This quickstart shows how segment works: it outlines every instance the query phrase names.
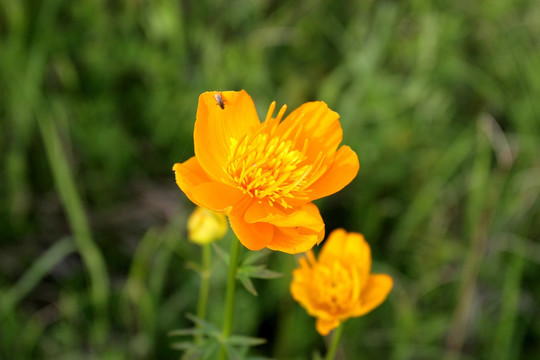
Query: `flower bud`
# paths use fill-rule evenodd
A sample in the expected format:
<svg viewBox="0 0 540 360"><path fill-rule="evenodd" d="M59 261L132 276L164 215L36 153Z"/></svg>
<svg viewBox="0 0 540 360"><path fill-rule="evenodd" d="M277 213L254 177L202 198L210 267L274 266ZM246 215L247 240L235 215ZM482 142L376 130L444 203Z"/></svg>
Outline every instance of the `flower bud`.
<svg viewBox="0 0 540 360"><path fill-rule="evenodd" d="M201 245L207 244L223 238L227 231L227 221L225 216L207 209L199 207L197 207L189 217L187 222L188 238L191 242Z"/></svg>

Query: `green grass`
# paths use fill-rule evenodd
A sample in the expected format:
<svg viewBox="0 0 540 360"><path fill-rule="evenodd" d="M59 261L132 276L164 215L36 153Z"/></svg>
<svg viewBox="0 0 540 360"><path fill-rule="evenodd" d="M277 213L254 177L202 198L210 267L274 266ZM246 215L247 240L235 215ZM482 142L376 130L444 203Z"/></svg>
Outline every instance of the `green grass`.
<svg viewBox="0 0 540 360"><path fill-rule="evenodd" d="M191 326L184 314L196 312L199 277L189 264L200 260L200 249L185 240L185 221L193 206L175 185L171 167L193 155L192 131L199 93L209 90L246 89L253 97L261 116L272 99L293 109L308 100L322 100L341 115L345 143L357 151L361 166L358 177L344 191L318 202L329 232L336 226L363 233L373 249L374 270L393 275L396 284L387 302L369 315L346 323L338 355L351 359L532 359L540 357L540 291L537 286L540 261L540 6L537 1L370 1L346 2L315 0L300 2L244 1L95 1L25 0L0 3L0 359L176 359L182 355L171 347L168 331ZM313 320L291 299L288 288L295 257L275 252L268 259L268 268L286 274L281 278L256 282L258 298L238 288L233 333L267 338L269 343L253 348L249 354L285 359L308 359L315 352L325 353L325 341L315 332ZM209 320L221 324L227 266L214 256L208 311Z"/></svg>

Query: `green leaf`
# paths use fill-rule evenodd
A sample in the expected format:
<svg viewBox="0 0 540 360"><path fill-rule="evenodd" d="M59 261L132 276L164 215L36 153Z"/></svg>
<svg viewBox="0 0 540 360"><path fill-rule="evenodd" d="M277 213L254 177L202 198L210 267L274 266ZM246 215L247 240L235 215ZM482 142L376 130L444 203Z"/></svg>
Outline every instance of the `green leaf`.
<svg viewBox="0 0 540 360"><path fill-rule="evenodd" d="M184 316L188 319L203 329L208 333L213 332L219 332L219 330L215 325L196 316L192 314L188 313Z"/></svg>
<svg viewBox="0 0 540 360"><path fill-rule="evenodd" d="M268 256L271 252L270 250L266 249L261 249L263 250L254 251L250 251L247 256L246 256L242 262L242 265L249 265L254 263L260 259L261 259Z"/></svg>
<svg viewBox="0 0 540 360"><path fill-rule="evenodd" d="M238 277L245 289L253 295L258 297L258 293L255 288L253 284L253 283L249 277L242 275Z"/></svg>
<svg viewBox="0 0 540 360"><path fill-rule="evenodd" d="M202 355L202 359L209 360L215 359L217 355L217 353L219 349L219 343L215 341L211 342L204 346L204 351Z"/></svg>
<svg viewBox="0 0 540 360"><path fill-rule="evenodd" d="M183 353L181 360L198 360L203 358L203 355L205 351L204 348L199 347L195 347L197 348L189 349Z"/></svg>
<svg viewBox="0 0 540 360"><path fill-rule="evenodd" d="M228 253L215 242L214 243L213 241L212 246L216 253L221 259L221 260L225 262L225 264L229 264L230 258ZM232 241L239 241L234 239L233 239Z"/></svg>
<svg viewBox="0 0 540 360"><path fill-rule="evenodd" d="M238 276L244 275L248 277L265 279L269 279L276 278L282 276L282 274L268 269L267 270L265 265L250 265L246 266L243 266L238 269Z"/></svg>
<svg viewBox="0 0 540 360"><path fill-rule="evenodd" d="M225 343L225 347L227 355L229 360L241 360L241 357L237 350L231 344Z"/></svg>
<svg viewBox="0 0 540 360"><path fill-rule="evenodd" d="M265 265L246 265L239 268L237 272L237 279L241 281L246 290L255 296L259 296L250 278L269 279L276 278L282 276L282 274L268 269L267 270Z"/></svg>
<svg viewBox="0 0 540 360"><path fill-rule="evenodd" d="M262 338L251 337L239 335L232 335L227 339L227 343L238 346L255 346L260 345L266 343L266 339Z"/></svg>
<svg viewBox="0 0 540 360"><path fill-rule="evenodd" d="M193 343L188 341L183 341L185 342L175 342L171 344L171 348L178 350L182 350L195 349L199 347L197 345Z"/></svg>
<svg viewBox="0 0 540 360"><path fill-rule="evenodd" d="M199 328L186 328L188 329L183 329L173 330L169 332L168 331L168 336L182 336L199 335L203 335L207 333L208 332L203 329Z"/></svg>
<svg viewBox="0 0 540 360"><path fill-rule="evenodd" d="M251 273L251 277L263 279L269 279L278 278L283 276L283 274L275 271L264 268L261 268L253 273L252 275Z"/></svg>

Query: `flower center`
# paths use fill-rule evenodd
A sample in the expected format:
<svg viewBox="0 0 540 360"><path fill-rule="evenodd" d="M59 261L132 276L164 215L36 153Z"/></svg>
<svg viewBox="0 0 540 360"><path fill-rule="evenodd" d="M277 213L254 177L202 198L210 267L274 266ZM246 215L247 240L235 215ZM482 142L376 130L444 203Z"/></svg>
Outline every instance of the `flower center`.
<svg viewBox="0 0 540 360"><path fill-rule="evenodd" d="M231 138L229 144L230 150L225 170L237 187L250 196L262 200L267 200L272 207L276 202L285 208L290 207L286 200L291 198L306 197L303 191L308 184L309 176L315 165L305 163L308 141L304 142L302 150L295 148L295 138L286 140L274 134L285 110L283 106L275 120L270 118L276 103L272 103L265 121L257 132L251 134L247 134L239 140Z"/></svg>
<svg viewBox="0 0 540 360"><path fill-rule="evenodd" d="M267 133L260 133L253 136L246 135L239 141L231 138L230 147L230 154L226 171L241 190L255 198L268 200L271 206L276 202L287 208L286 199L295 197L295 193L300 192L306 183L306 178L313 166L302 164L306 157L305 152L296 150L290 140L284 141L278 137L273 137Z"/></svg>
<svg viewBox="0 0 540 360"><path fill-rule="evenodd" d="M365 279L360 279L356 270L352 267L337 261L331 264L325 265L318 263L314 268L314 278L319 282L318 291L316 298L319 303L333 312L339 312L342 310L349 309L358 304Z"/></svg>

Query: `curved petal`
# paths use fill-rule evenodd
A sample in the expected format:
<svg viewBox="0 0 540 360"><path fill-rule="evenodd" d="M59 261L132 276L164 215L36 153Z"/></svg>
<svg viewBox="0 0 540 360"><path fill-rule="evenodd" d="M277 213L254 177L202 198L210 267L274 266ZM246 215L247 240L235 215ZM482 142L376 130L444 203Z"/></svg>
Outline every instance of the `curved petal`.
<svg viewBox="0 0 540 360"><path fill-rule="evenodd" d="M256 222L273 217L276 214L281 214L285 215L287 214L284 210L280 210L277 206L270 206L265 203L258 201L253 201L247 209L245 213L244 218L247 222L252 223Z"/></svg>
<svg viewBox="0 0 540 360"><path fill-rule="evenodd" d="M274 227L274 235L267 247L272 250L280 251L291 254L301 253L309 250L316 244L320 242L324 236L324 230L320 232L317 232L310 229L299 227L287 227L289 228Z"/></svg>
<svg viewBox="0 0 540 360"><path fill-rule="evenodd" d="M293 298L304 307L309 314L312 315L312 310L316 307L312 305L312 300L314 296L313 285L314 284L313 277L313 273L310 265L308 265L307 259L303 257L299 259L300 267L293 271L293 279L290 284L290 291Z"/></svg>
<svg viewBox="0 0 540 360"><path fill-rule="evenodd" d="M176 182L180 188L192 202L202 207L210 209L217 212L228 213L232 207L236 205L245 196L240 190L222 183L212 180L200 165L196 157L192 157L183 163L176 163L173 167L175 174Z"/></svg>
<svg viewBox="0 0 540 360"><path fill-rule="evenodd" d="M353 316L360 316L369 312L381 304L387 297L393 286L393 281L390 276L383 274L374 274L369 276L367 283L361 296L361 302L354 312Z"/></svg>
<svg viewBox="0 0 540 360"><path fill-rule="evenodd" d="M235 213L234 211L229 215L229 219L231 227L241 243L247 248L251 250L260 250L268 245L274 235L274 226L270 224L261 222L255 223L247 223L243 218L243 213Z"/></svg>
<svg viewBox="0 0 540 360"><path fill-rule="evenodd" d="M271 207L254 201L247 210L244 217L245 220L250 223L259 222L266 222L281 227L301 227L310 229L316 232L320 232L324 230L324 223L317 207L312 203L306 204L299 208L292 211L286 211L281 210L275 206Z"/></svg>
<svg viewBox="0 0 540 360"><path fill-rule="evenodd" d="M325 336L329 334L332 330L338 327L340 323L338 320L334 319L326 319L318 318L316 322L316 329L319 334L323 336Z"/></svg>
<svg viewBox="0 0 540 360"><path fill-rule="evenodd" d="M194 143L195 153L203 169L214 179L218 181L227 181L228 177L224 170L230 149L230 139L238 139L257 128L261 125L252 98L242 89L241 91L206 92L200 95L197 111L194 133ZM218 102L218 98L223 104L223 109Z"/></svg>
<svg viewBox="0 0 540 360"><path fill-rule="evenodd" d="M328 264L336 261L340 261L346 264L353 264L359 271L359 275L365 279L368 275L371 267L371 251L369 246L362 235L358 233L348 233L342 229L336 229L330 234L325 242L318 258L319 262Z"/></svg>
<svg viewBox="0 0 540 360"><path fill-rule="evenodd" d="M319 153L333 155L341 142L343 133L339 119L339 114L328 108L327 104L321 101L316 101L303 104L286 117L279 125L276 134L283 137L284 140L293 140L297 148L301 150L307 140L308 145L307 152L309 162L313 162Z"/></svg>
<svg viewBox="0 0 540 360"><path fill-rule="evenodd" d="M312 191L307 193L311 201L333 194L344 188L347 185L356 177L359 169L359 162L356 154L349 146L341 146L337 152L334 161L328 170L316 181L308 188Z"/></svg>

